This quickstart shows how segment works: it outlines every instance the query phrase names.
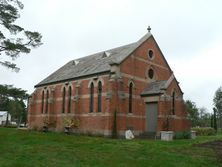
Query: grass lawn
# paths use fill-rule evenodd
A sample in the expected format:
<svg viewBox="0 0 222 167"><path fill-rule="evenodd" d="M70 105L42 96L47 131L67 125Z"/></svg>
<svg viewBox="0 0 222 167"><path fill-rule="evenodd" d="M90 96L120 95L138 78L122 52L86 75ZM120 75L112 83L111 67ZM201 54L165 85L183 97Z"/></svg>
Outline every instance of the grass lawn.
<svg viewBox="0 0 222 167"><path fill-rule="evenodd" d="M157 141L153 140L138 139L131 141L110 139L98 137L77 136L73 135L67 135L56 133L47 133L35 132L13 129L0 128L0 167L59 167L57 166L66 167L72 166L79 167L77 166L116 167L134 167L138 166L151 167L175 167L218 167L222 166L222 162L218 162L216 158L215 153L212 149L197 147L193 145L214 140L222 139L222 135L207 137L199 137L194 140L175 140L172 142Z"/></svg>

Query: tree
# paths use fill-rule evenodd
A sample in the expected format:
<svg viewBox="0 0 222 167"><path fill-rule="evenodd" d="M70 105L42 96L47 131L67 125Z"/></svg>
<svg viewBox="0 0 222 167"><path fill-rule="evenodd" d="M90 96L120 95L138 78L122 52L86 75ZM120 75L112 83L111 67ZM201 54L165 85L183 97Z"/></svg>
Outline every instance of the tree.
<svg viewBox="0 0 222 167"><path fill-rule="evenodd" d="M213 101L214 105L217 110L218 114L220 114L221 116L222 112L222 87L220 87L216 90Z"/></svg>
<svg viewBox="0 0 222 167"><path fill-rule="evenodd" d="M213 126L216 131L217 131L217 120L216 116L217 110L216 108L213 108Z"/></svg>
<svg viewBox="0 0 222 167"><path fill-rule="evenodd" d="M19 68L12 61L16 59L20 54L21 53L30 53L31 49L37 47L41 45L41 38L42 38L41 34L37 32L32 32L27 30L13 23L20 17L19 12L19 11L23 9L24 5L18 0L0 0L0 57L0 64L8 68L12 69L19 72Z"/></svg>
<svg viewBox="0 0 222 167"><path fill-rule="evenodd" d="M0 85L0 109L3 110L9 111L9 112L13 118L17 120L17 123L20 123L21 121L26 122L25 118L26 116L27 110L24 102L27 100L29 95L26 92L26 91L19 88L16 88L11 85ZM8 121L7 119L6 124L7 126Z"/></svg>
<svg viewBox="0 0 222 167"><path fill-rule="evenodd" d="M198 126L205 127L209 127L214 125L213 122L213 117L208 111L207 113L207 109L203 107L199 108L196 106L195 102L190 101L192 100L188 100L184 103L186 103L187 113L188 111L188 116L192 123L192 125L193 127Z"/></svg>
<svg viewBox="0 0 222 167"><path fill-rule="evenodd" d="M0 99L8 98L10 97L14 99L27 99L29 95L26 93L27 91L20 89L22 88L16 88L12 86L14 85L0 85Z"/></svg>
<svg viewBox="0 0 222 167"><path fill-rule="evenodd" d="M211 114L211 127L214 128L214 116L215 115Z"/></svg>
<svg viewBox="0 0 222 167"><path fill-rule="evenodd" d="M188 114L188 116L192 123L192 126L199 126L199 114L198 109L194 101L193 103L191 100L186 100L186 102L185 102Z"/></svg>
<svg viewBox="0 0 222 167"><path fill-rule="evenodd" d="M25 109L24 107L24 103L23 101L15 100L10 100L8 107L8 110L14 120L16 120L18 126L20 124L22 117L22 113L23 113Z"/></svg>
<svg viewBox="0 0 222 167"><path fill-rule="evenodd" d="M207 113L207 109L203 107L202 107L200 108L199 109L199 121L200 125L198 126L205 127L210 127L211 125L211 115L208 111Z"/></svg>
<svg viewBox="0 0 222 167"><path fill-rule="evenodd" d="M218 118L218 127L222 128L222 87L219 87L216 91L214 97L213 102L215 109L214 109Z"/></svg>

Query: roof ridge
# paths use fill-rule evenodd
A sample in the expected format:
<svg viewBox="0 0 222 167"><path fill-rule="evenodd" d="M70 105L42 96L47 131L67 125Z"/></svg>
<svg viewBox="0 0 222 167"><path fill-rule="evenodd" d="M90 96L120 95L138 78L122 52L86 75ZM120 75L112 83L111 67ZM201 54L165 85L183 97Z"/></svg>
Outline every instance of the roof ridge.
<svg viewBox="0 0 222 167"><path fill-rule="evenodd" d="M136 42L134 43L136 44L132 50L126 55L128 56L124 56L126 57L118 62L119 63L123 62L130 54L131 54L140 46L148 39L153 35L149 32L147 33L141 38Z"/></svg>
<svg viewBox="0 0 222 167"><path fill-rule="evenodd" d="M136 48L140 45L152 35L152 34L148 32L149 33L146 33L143 37L138 40L138 41L123 45L119 46L120 47L116 47L109 49L108 49L98 52L96 52L92 54L85 56L81 57L77 59L70 60L70 61L77 60L82 60L80 59L86 58L97 55L97 54L101 54L105 52L108 52L112 50L119 49L123 47L126 47L134 44L138 44L138 46L136 46Z"/></svg>
<svg viewBox="0 0 222 167"><path fill-rule="evenodd" d="M105 52L111 52L109 51L114 50L129 46L137 43L138 42L135 42L127 44L117 47L116 47L109 49L104 50L99 52L96 52L92 54L85 56L75 59L69 61L69 62L75 60L80 60L85 58L89 58L89 57L104 53Z"/></svg>
<svg viewBox="0 0 222 167"><path fill-rule="evenodd" d="M145 35L136 42L131 43L109 49L85 56L77 59L71 60L63 66L58 69L36 85L34 86L37 87L47 85L51 83L54 83L66 80L72 80L76 78L102 73L110 71L110 65L111 63L120 64L140 46L148 39L153 35L150 33L146 33ZM110 55L108 56L103 56L105 51L110 53ZM78 60L78 63L74 62Z"/></svg>

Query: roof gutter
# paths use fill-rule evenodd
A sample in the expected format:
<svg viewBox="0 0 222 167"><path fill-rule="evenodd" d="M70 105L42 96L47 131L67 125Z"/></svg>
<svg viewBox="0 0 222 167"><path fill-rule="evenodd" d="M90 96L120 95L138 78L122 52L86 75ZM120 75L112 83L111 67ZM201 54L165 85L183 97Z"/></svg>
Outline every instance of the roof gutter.
<svg viewBox="0 0 222 167"><path fill-rule="evenodd" d="M63 82L72 81L82 79L91 77L96 75L109 74L110 72L110 70L106 70L108 71L104 71L96 73L85 75L71 78L57 81L50 82L46 83L40 84L35 85L34 88L43 87L41 86L46 86L54 84L57 84Z"/></svg>

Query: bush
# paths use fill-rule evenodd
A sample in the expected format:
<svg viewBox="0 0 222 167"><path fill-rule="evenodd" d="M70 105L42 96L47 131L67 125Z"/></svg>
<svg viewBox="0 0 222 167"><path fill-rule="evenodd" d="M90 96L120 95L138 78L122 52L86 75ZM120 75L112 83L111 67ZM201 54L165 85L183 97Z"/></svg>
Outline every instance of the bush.
<svg viewBox="0 0 222 167"><path fill-rule="evenodd" d="M197 136L209 136L217 134L216 133L215 129L210 127L195 127L191 129L194 131L196 131Z"/></svg>
<svg viewBox="0 0 222 167"><path fill-rule="evenodd" d="M12 125L10 124L6 126L4 125L0 125L0 127L11 128L17 128L17 125Z"/></svg>
<svg viewBox="0 0 222 167"><path fill-rule="evenodd" d="M184 131L180 132L175 132L174 138L177 139L190 139L191 137L191 132L189 131Z"/></svg>
<svg viewBox="0 0 222 167"><path fill-rule="evenodd" d="M217 133L222 135L222 128L218 128Z"/></svg>

